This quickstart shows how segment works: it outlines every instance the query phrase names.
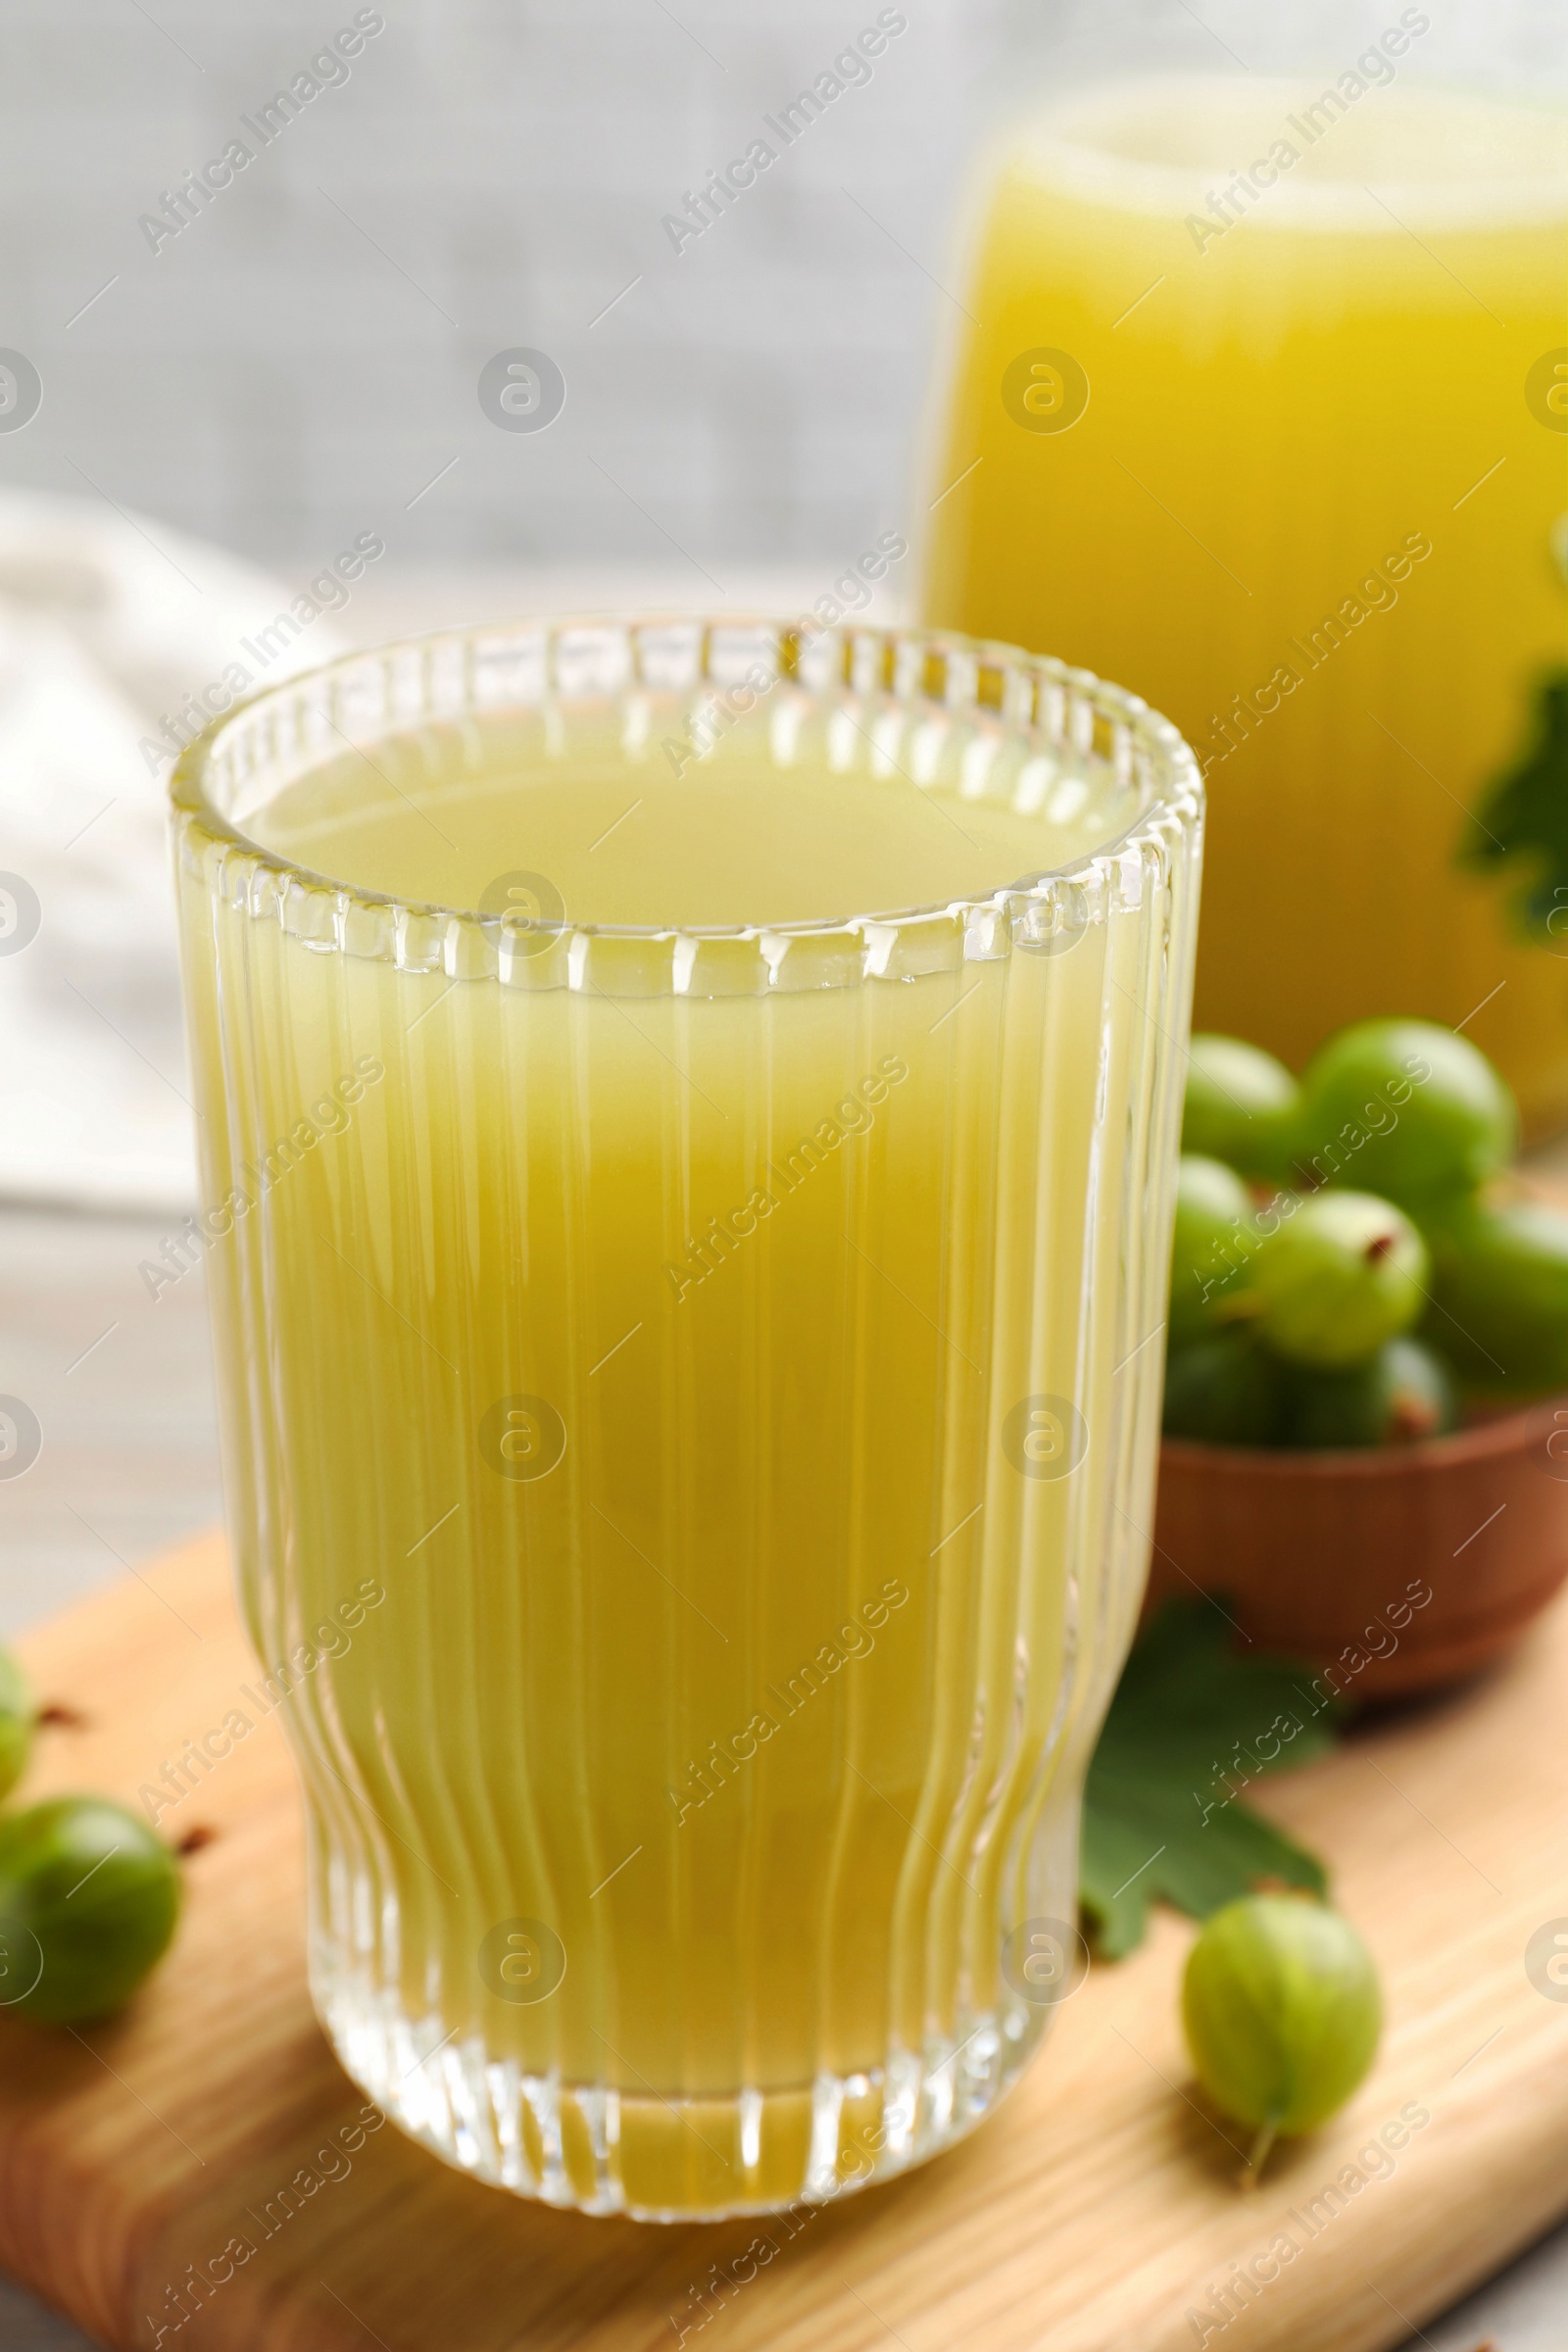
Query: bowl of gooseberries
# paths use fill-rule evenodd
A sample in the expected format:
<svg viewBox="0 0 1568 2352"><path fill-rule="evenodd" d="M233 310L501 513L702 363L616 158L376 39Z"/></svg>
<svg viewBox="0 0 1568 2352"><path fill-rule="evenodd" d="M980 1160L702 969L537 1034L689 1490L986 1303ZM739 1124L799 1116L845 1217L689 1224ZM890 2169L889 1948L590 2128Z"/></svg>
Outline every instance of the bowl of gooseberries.
<svg viewBox="0 0 1568 2352"><path fill-rule="evenodd" d="M1170 1288L1161 1459L1150 1598L1200 1589L1229 1595L1243 1631L1266 1646L1319 1663L1358 1697L1435 1689L1477 1671L1511 1647L1568 1576L1568 1215L1516 1170L1518 1124L1511 1094L1484 1054L1461 1034L1424 1020L1363 1020L1330 1037L1299 1076L1241 1039L1195 1035L1188 1063Z"/></svg>

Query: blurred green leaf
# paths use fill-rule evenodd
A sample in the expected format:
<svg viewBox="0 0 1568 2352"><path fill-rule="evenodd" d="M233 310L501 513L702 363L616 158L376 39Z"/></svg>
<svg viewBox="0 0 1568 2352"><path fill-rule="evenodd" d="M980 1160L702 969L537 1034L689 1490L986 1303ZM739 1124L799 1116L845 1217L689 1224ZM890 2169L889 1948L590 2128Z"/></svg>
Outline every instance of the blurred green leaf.
<svg viewBox="0 0 1568 2352"><path fill-rule="evenodd" d="M1159 1896L1198 1920L1267 1880L1325 1893L1327 1877L1319 1860L1245 1804L1238 1792L1250 1779L1323 1755L1336 1744L1342 1708L1313 1680L1311 1668L1278 1657L1238 1651L1229 1620L1214 1601L1167 1602L1134 1646L1112 1701L1087 1781L1079 1891L1098 1948L1107 1958L1121 1957L1144 1940L1150 1903Z"/></svg>
<svg viewBox="0 0 1568 2352"><path fill-rule="evenodd" d="M1470 816L1460 848L1460 862L1474 870L1508 869L1528 859L1529 879L1523 880L1513 903L1521 927L1534 943L1568 947L1568 669L1551 672L1538 684L1533 697L1534 735L1522 758L1497 780L1489 799Z"/></svg>

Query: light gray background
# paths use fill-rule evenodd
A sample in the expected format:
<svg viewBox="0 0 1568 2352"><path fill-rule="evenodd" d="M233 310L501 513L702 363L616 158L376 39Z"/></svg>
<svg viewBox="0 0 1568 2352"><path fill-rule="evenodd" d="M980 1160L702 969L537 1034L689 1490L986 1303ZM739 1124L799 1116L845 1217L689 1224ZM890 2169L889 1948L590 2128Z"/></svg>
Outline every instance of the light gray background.
<svg viewBox="0 0 1568 2352"><path fill-rule="evenodd" d="M675 539L702 560L841 551L903 494L903 447L919 389L943 224L972 126L968 92L993 46L992 0L919 6L881 59L718 225L677 257L660 221L706 170L730 158L877 13L877 0L681 1L481 0L385 0L386 30L189 226L154 256L136 222L184 171L209 157L355 13L355 0L276 0L265 10L169 0L8 0L3 26L7 342L32 358L47 387L37 423L0 442L0 477L79 491L85 472L115 498L280 564L318 562L359 529L381 529L394 559L650 556ZM567 411L546 434L503 434L482 416L474 388L484 360L514 344L544 347L566 372ZM416 508L407 504L455 456L460 464Z"/></svg>
<svg viewBox="0 0 1568 2352"><path fill-rule="evenodd" d="M769 580L829 578L878 528L921 523L914 445L930 363L956 315L953 218L968 156L997 113L1061 78L1112 69L1339 70L1398 12L1396 0L901 0L909 28L714 229L676 256L660 219L877 16L874 0L378 0L387 27L198 220L154 256L136 222L356 14L348 0L8 0L0 17L0 346L23 350L42 373L45 403L25 431L0 434L0 484L68 491L230 546L297 581L363 529L381 531L389 553L350 633L468 617L524 601L609 604L635 587L674 601L731 600ZM26 1622L215 1514L218 1487L200 1272L151 1306L134 1274L166 1226L39 1206L0 1210L0 1388L34 1396L51 1433L42 1462L3 1494L0 1630ZM1568 37L1558 0L1431 0L1425 70L1496 86L1568 87ZM1418 2340L1457 2352L1495 2332L1502 2352L1555 2352L1568 2337L1568 2238L1559 2238L1500 2286ZM481 414L474 386L484 360L514 344L546 348L567 376L567 408L546 434L503 434ZM82 2340L0 2286L0 2345L62 2352Z"/></svg>
<svg viewBox="0 0 1568 2352"><path fill-rule="evenodd" d="M7 265L0 342L27 353L45 380L44 409L25 432L0 435L0 480L104 494L280 566L314 568L357 530L382 530L392 561L649 559L675 547L719 575L725 561L836 560L909 508L908 443L934 340L956 315L948 296L955 194L981 125L1031 91L1105 69L1340 70L1399 9L1390 0L907 0L908 30L713 229L676 256L660 220L877 16L876 0L381 0L387 29L190 226L154 256L136 222L356 14L345 0L8 0L0 18L0 225ZM1421 70L1491 83L1562 81L1568 51L1558 0L1433 0ZM515 344L544 347L566 373L566 412L547 433L503 434L481 416L474 385L486 358Z"/></svg>

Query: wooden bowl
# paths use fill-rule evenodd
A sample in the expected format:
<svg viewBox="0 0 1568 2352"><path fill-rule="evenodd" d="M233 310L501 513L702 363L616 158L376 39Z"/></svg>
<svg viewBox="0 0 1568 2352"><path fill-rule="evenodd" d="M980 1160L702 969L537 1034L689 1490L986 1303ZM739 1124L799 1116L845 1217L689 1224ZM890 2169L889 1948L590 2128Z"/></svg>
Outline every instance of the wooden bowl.
<svg viewBox="0 0 1568 2352"><path fill-rule="evenodd" d="M1445 1437L1405 1447L1309 1451L1250 1449L1168 1439L1162 1445L1149 1604L1198 1590L1223 1595L1245 1633L1262 1646L1312 1661L1350 1696L1388 1696L1424 1690L1474 1673L1510 1646L1568 1578L1568 1396L1540 1402Z"/></svg>

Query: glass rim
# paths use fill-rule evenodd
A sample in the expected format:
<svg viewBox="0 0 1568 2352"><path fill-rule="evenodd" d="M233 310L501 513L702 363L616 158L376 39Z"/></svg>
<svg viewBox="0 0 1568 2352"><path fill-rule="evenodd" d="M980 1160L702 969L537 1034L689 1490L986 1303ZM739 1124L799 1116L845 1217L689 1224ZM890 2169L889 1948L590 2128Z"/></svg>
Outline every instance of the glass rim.
<svg viewBox="0 0 1568 2352"><path fill-rule="evenodd" d="M1225 182L1227 168L1136 155L1113 145L1107 135L1119 118L1140 108L1202 98L1239 117L1277 108L1276 133L1283 134L1293 110L1332 97L1348 112L1332 81L1305 73L1251 75L1205 69L1093 78L1012 117L1004 155L1030 179L1126 211L1143 212L1204 206L1214 185ZM1394 215L1412 209L1425 226L1486 233L1559 220L1568 214L1568 108L1553 96L1536 97L1526 85L1478 90L1451 79L1418 76L1399 85L1398 104L1407 112L1425 112L1440 128L1443 117L1498 116L1557 128L1553 158L1466 177L1433 172L1376 181L1390 202L1382 202L1350 169L1304 179L1280 171L1247 220L1280 231L1374 229L1383 234L1409 233ZM1381 99L1390 85L1373 85Z"/></svg>
<svg viewBox="0 0 1568 2352"><path fill-rule="evenodd" d="M526 934L636 942L745 942L819 938L1001 912L1009 901L1038 900L1197 821L1204 799L1198 758L1173 723L1131 692L1060 660L1002 642L932 627L843 620L801 631L801 618L745 611L721 614L682 610L551 615L434 628L347 652L258 688L218 712L179 754L167 784L172 814L283 888L333 899L340 908L453 925L487 936ZM327 702L395 662L466 667L474 654L536 640L548 671L547 701L560 687L560 658L575 638L603 641L618 634L630 651L682 632L708 656L716 637L770 637L783 656L766 693L786 684L821 704L873 697L889 708L927 709L985 725L1016 741L1055 742L1080 758L1100 757L1123 774L1142 765L1147 789L1131 821L1074 858L982 889L915 905L769 922L627 924L500 913L368 888L322 872L257 840L214 799L209 780L230 743L258 730L269 712L317 713L349 750L363 749L328 713ZM396 712L367 731L372 742L439 720L528 707L518 696L485 703L466 694L435 709ZM670 680L636 678L596 692L671 691ZM324 732L299 777L336 756ZM685 690L725 685L705 662Z"/></svg>

